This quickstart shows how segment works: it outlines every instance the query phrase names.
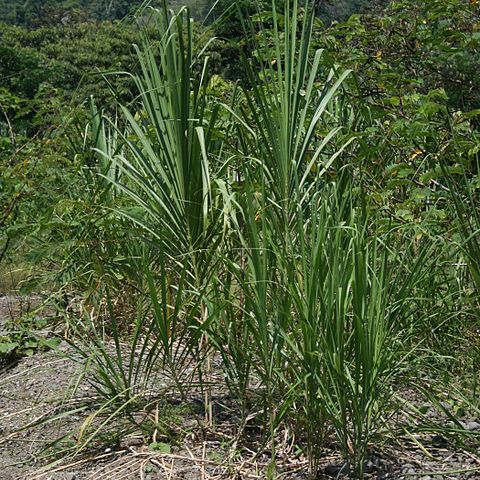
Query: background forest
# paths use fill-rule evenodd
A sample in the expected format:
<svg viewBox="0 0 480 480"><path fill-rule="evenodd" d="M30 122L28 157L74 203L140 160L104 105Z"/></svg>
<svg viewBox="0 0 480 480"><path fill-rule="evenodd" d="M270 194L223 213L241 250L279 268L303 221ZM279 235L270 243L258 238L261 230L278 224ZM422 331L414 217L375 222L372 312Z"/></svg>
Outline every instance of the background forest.
<svg viewBox="0 0 480 480"><path fill-rule="evenodd" d="M423 478L421 454L432 463L439 451L472 460L472 465L441 463L444 478L475 478L479 475L480 403L478 392L480 364L480 3L475 0L348 0L323 2L217 1L172 1L170 14L162 1L120 0L0 0L0 295L41 298L40 306L0 325L0 370L3 375L24 359L48 350L60 352L85 369L72 387L75 395L82 381L90 384L96 395L74 406L86 418L77 430L48 446L46 460L73 459L86 452L117 448L127 435L139 437L151 455L170 455L189 442L222 444L209 461L227 472L214 478L233 478L247 462L259 478L369 478ZM400 465L401 454L419 451L407 469ZM336 468L326 464L327 453L336 456ZM222 415L234 420L223 430ZM181 418L194 419L187 428Z"/></svg>

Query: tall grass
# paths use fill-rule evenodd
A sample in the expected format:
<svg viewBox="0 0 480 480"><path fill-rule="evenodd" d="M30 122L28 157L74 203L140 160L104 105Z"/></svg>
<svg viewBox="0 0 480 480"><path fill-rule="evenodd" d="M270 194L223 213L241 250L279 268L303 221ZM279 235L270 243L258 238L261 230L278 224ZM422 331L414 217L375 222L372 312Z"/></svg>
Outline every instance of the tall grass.
<svg viewBox="0 0 480 480"><path fill-rule="evenodd" d="M443 164L442 166L449 189L449 197L452 203L452 210L456 219L456 225L460 238L459 247L464 256L468 266L470 274L475 285L477 298L480 298L480 213L478 207L478 193L472 184L472 180L468 179L465 175L459 175L453 176L449 171L447 166Z"/></svg>
<svg viewBox="0 0 480 480"><path fill-rule="evenodd" d="M478 384L480 380L478 373L480 362L480 345L476 339L480 323L480 216L478 191L473 180L465 175L455 175L451 174L447 164L443 163L442 168L448 187L448 198L450 199L451 211L455 220L455 231L457 235L457 248L455 252L460 260L460 270L466 270L461 267L462 263L466 264L467 274L467 279L459 275L459 287L462 300L462 308L466 304L468 308L467 312L472 319L462 333L467 331L470 337L467 342L466 358L471 365L471 380L469 402L474 409L478 407ZM477 161L474 166L477 172L479 166Z"/></svg>
<svg viewBox="0 0 480 480"><path fill-rule="evenodd" d="M134 76L138 97L131 106L119 105L119 121L110 121L112 133L105 118L95 124L98 136L94 150L104 166L101 173L121 198L115 207L141 245L132 249L131 267L139 298L137 315L132 322L128 347L122 347L122 332L109 296L103 302L105 317L94 323L89 317L75 325L79 335L91 342L78 347L96 369L97 389L106 399L119 398L128 405L160 369L169 376L186 401L195 379L205 391L208 417L212 421L210 372L213 358L220 358L228 387L240 406L242 417L239 434L252 415L263 423L264 444L271 447L270 473L274 476L278 430L286 424L294 428L309 459L310 477L315 478L327 439L333 431L351 473L361 478L373 436L383 425L382 414L393 393L393 385L411 351L405 339L430 290L434 289L431 250L426 245L413 260L398 252L401 245L410 250L397 232L379 228L367 204L358 175L342 154L355 152L355 137L340 137L349 103L340 100L349 96L344 84L349 73L323 68L321 51L313 50L314 5L308 2L301 8L296 0L284 3L281 16L273 0L269 28L259 22L251 27L256 33L255 55L242 61L248 78L241 93L233 92L230 106L209 93L209 67L202 49L195 48L192 24L186 9L172 15L165 7L155 12L159 41L146 40L137 50L140 72ZM113 350L100 322L110 321Z"/></svg>

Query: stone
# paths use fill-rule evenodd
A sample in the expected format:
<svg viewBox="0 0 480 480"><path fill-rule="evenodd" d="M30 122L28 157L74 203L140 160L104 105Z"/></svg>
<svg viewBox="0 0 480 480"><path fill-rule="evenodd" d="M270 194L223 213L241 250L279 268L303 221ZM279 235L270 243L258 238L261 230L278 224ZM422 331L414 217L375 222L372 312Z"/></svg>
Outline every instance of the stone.
<svg viewBox="0 0 480 480"><path fill-rule="evenodd" d="M465 428L470 431L473 431L480 430L480 423L479 423L475 421L470 421L465 423Z"/></svg>

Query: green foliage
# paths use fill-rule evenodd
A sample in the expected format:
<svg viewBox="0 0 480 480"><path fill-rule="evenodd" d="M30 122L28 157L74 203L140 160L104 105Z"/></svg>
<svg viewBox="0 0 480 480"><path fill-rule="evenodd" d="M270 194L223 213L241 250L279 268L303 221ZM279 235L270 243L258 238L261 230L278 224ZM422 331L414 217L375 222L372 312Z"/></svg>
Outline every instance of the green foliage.
<svg viewBox="0 0 480 480"><path fill-rule="evenodd" d="M130 15L132 16L143 10L147 6L153 6L158 7L162 5L162 0L26 0L0 0L0 17L3 22L30 28L65 26L79 23L99 21L110 21L121 20ZM189 7L194 18L202 18L205 2L204 0L188 0L183 2L172 0L168 2L170 8L176 10L185 5Z"/></svg>
<svg viewBox="0 0 480 480"><path fill-rule="evenodd" d="M25 30L8 26L3 34L2 87L1 159L5 168L0 199L5 207L3 238L15 240L44 270L50 286L71 333L70 344L89 368L89 379L105 403L82 426L76 451L87 446L118 415L136 425L135 411L161 371L167 381L160 393L172 390L184 400L201 388L207 422L213 423L212 365L219 357L230 395L238 401L240 433L254 414L265 444L271 446L269 473L275 472L278 430L286 425L308 458L311 478L315 478L327 439L335 438L352 476L362 477L365 457L376 449L375 436L385 427L386 418L403 408L393 397L396 390L416 386L411 380L420 364L422 376L439 381L434 366L443 364L442 347L451 356L454 338L478 328L478 157L480 149L476 104L478 99L477 56L478 4L461 0L434 0L430 2L394 2L380 15L351 16L345 24L334 23L326 29L314 14L315 3L272 2L271 6L218 4L220 20L211 27L226 39L209 42L210 31L194 27L185 10L170 15L165 7L154 12L133 58L124 44L137 40L131 26L103 23ZM97 76L79 80L94 68L129 71L125 77L108 76L108 89ZM474 364L479 358L471 346L455 364ZM151 449L167 453L171 444L156 441L152 433ZM49 135L43 133L58 118L70 120ZM77 105L94 93L89 111ZM78 106L69 117L62 106L67 103ZM7 337L3 349L14 349L15 339Z"/></svg>
<svg viewBox="0 0 480 480"><path fill-rule="evenodd" d="M332 63L350 68L356 73L350 100L354 109L362 112L362 121L354 128L361 133L355 161L364 165L364 174L374 182L369 185L372 204L388 214L394 213L399 222L419 225L425 221L430 231L439 232L447 225L449 213L444 208L441 163L446 164L452 173L466 171L476 176L476 160L479 150L479 140L475 109L480 89L476 72L470 71L478 61L478 53L474 47L479 16L478 6L462 0L450 2L394 2L382 16L353 16L344 24L334 25L318 35L318 44L328 50Z"/></svg>
<svg viewBox="0 0 480 480"><path fill-rule="evenodd" d="M380 112L363 101L359 114L350 99L355 87L345 83L349 71L341 72L314 48L314 17L310 9L300 16L297 4L281 15L273 5L270 25L260 25L252 57L245 56L243 67L247 76L242 93L232 89L229 105L211 95L208 85L213 86L207 63L195 57L192 30L182 14L170 18L165 11L158 13L159 55L148 41L137 53L142 73L135 77L140 103L128 108L120 105L127 131L117 130L122 142L101 139L98 152L119 176L110 180L127 204L118 211L139 228L154 254L141 270L148 286L138 284L150 313L134 324L136 332L146 328L148 346L144 350L147 379L156 354L183 396L187 395L193 357L198 375L208 384L210 350L219 352L227 370L228 384L247 414L250 396L262 407L262 429L272 445L272 470L275 465L275 434L284 421L294 425L305 442L314 478L327 432L332 428L352 471L360 477L373 434L382 426L382 410L392 408L393 381L406 369L405 361L414 353L409 336L425 327L441 276L437 276L437 244L427 237L422 242L406 228L398 229L400 214L398 208L393 215L372 206L368 197L380 170L370 168L374 152L396 161L394 148L387 143L383 150L368 150L363 142L375 142L375 128L380 128ZM123 393L139 386L125 375L119 346L113 359L101 341L93 347L84 346L85 356L91 350L102 353L95 362L106 398L131 402ZM397 124L398 138L423 138L440 108L441 92L434 91L412 99L411 114L420 106L422 123L408 133L409 123ZM389 169L402 180L417 172L407 163ZM97 338L95 322L79 322L84 338ZM204 67L198 80L191 74L197 61ZM262 391L252 388L253 377L261 381ZM139 333L133 336L132 353L137 347ZM415 190L416 198L423 200L426 192ZM210 399L205 385L207 419ZM357 132L368 125L370 136ZM434 302L438 314L445 306ZM421 327L413 319L421 314Z"/></svg>
<svg viewBox="0 0 480 480"><path fill-rule="evenodd" d="M78 164L72 158L66 158L70 153L69 134L74 130L68 123L77 115L81 115L80 105L93 94L104 103L108 104L114 96L128 98L132 87L125 76L110 76L107 84L101 75L106 73L134 68L130 53L135 37L134 28L104 22L97 24L79 24L72 27L66 26L28 30L3 24L0 36L0 166L3 172L0 181L0 205L2 212L0 219L0 261L9 246L19 246L20 230L10 229L17 223L25 226L25 230L35 234L40 223L38 216L40 212L46 224L52 214L52 208L71 187L70 182L78 170Z"/></svg>
<svg viewBox="0 0 480 480"><path fill-rule="evenodd" d="M480 309L480 304L476 303L480 297L480 218L478 192L479 188L478 183L478 177L472 180L465 175L454 175L444 166L442 166L446 178L453 209L456 218L460 241L460 247L465 257L477 293L473 297L473 301L476 309Z"/></svg>
<svg viewBox="0 0 480 480"><path fill-rule="evenodd" d="M325 37L329 49L335 56L335 62L348 61L364 67L357 70L361 78L362 91L374 96L392 90L393 85L398 89L399 102L403 92L419 90L424 94L442 87L448 98L448 105L455 109L468 111L478 105L480 78L475 66L478 61L478 23L480 14L478 4L464 0L456 0L448 2L441 0L434 0L430 3L411 1L393 1L382 15L353 16L343 25L336 25L325 32ZM342 39L342 44L335 43L335 39Z"/></svg>
<svg viewBox="0 0 480 480"><path fill-rule="evenodd" d="M128 13L133 13L143 4L143 0L115 0L111 1L101 0L30 0L26 1L14 0L2 0L0 3L0 16L4 22L19 25L31 27L48 26L58 25L60 23L67 24L88 20L110 20L123 19Z"/></svg>
<svg viewBox="0 0 480 480"><path fill-rule="evenodd" d="M110 86L100 79L102 74L133 69L132 46L136 37L134 28L106 22L95 24L85 23L72 26L47 27L31 30L3 25L0 36L2 53L0 64L1 86L29 104L24 106L31 118L32 112L42 118L48 111L48 106L55 110L60 102L69 103L74 96L77 104L94 95L106 103L111 95L110 90L114 90L117 95L125 95L129 86L123 78L109 76ZM46 122L43 118L40 125L45 126ZM58 104L50 105L54 100Z"/></svg>
<svg viewBox="0 0 480 480"><path fill-rule="evenodd" d="M37 332L47 325L47 320L42 320L35 317L30 317L26 316L16 321L11 325L7 324L8 330L8 334L4 336L0 336L0 366L4 366L19 359L24 356L31 356L40 351L45 351L50 349L54 349L61 343L60 339L54 337L48 338L44 338Z"/></svg>
<svg viewBox="0 0 480 480"><path fill-rule="evenodd" d="M377 11L390 2L387 0L326 0L318 2L316 9L317 15L327 23L334 21L345 21L353 14L377 10Z"/></svg>

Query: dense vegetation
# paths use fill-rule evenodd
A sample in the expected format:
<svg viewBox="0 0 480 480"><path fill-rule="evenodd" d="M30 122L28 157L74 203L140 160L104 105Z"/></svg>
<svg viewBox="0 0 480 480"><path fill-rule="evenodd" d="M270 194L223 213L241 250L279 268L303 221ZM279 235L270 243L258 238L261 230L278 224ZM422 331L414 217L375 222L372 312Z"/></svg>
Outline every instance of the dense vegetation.
<svg viewBox="0 0 480 480"><path fill-rule="evenodd" d="M142 5L143 0L30 0L2 0L0 3L0 17L4 22L19 25L33 27L70 23L80 20L120 20Z"/></svg>
<svg viewBox="0 0 480 480"><path fill-rule="evenodd" d="M16 25L34 27L50 25L57 25L58 23L69 24L80 21L97 20L121 20L130 14L134 14L140 8L146 5L157 6L162 3L157 0L5 0L0 0L0 17L3 22ZM189 7L192 16L198 18L207 17L209 12L213 10L213 16L220 16L232 6L250 9L257 9L262 5L262 1L250 0L245 0L234 2L230 0L188 0L182 3L178 0L169 0L169 6L176 8L185 5ZM333 1L317 2L316 13L322 18L329 22L335 20L344 20L354 13L373 8L386 4L386 0L371 1L367 0L341 0ZM263 6L269 3L263 1Z"/></svg>
<svg viewBox="0 0 480 480"><path fill-rule="evenodd" d="M452 427L441 427L447 440L478 449L478 433L469 431L443 404L449 401L458 413L479 416L478 390L480 355L480 216L479 203L480 5L467 0L402 0L331 23L365 4L345 1L321 20L314 3L264 2L261 9L249 2L219 2L208 27L189 22L188 12L142 11L136 21L109 22L130 12L133 2L51 2L51 8L75 8L76 21L42 22L33 2L2 2L6 20L25 26L1 24L0 39L0 269L22 271L20 289L42 293L55 307L69 343L89 367L90 380L103 402L98 407L106 425L121 416L120 428L131 429L135 410L153 386L158 370L169 380L168 388L185 401L199 388L204 396L205 425L214 426L214 388L227 388L237 420L236 442L250 431L252 420L259 432L258 449L270 449L268 475L274 478L278 444L285 435L308 460L309 475L315 479L326 446L333 443L343 454L351 476L363 477L366 456L380 449L395 428L397 437L419 425L422 433L440 431L414 407L415 421L397 426L388 420L410 409L401 394L412 389L449 417ZM0 339L0 354L22 355L24 329L14 324L10 335ZM87 422L75 443L64 448L73 454L89 445L100 432Z"/></svg>

